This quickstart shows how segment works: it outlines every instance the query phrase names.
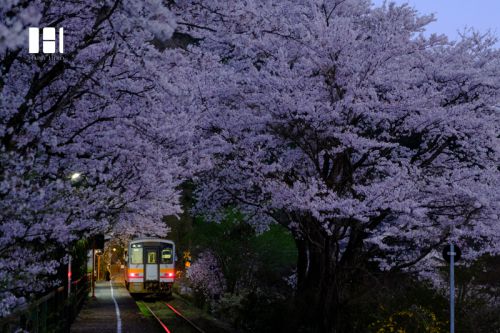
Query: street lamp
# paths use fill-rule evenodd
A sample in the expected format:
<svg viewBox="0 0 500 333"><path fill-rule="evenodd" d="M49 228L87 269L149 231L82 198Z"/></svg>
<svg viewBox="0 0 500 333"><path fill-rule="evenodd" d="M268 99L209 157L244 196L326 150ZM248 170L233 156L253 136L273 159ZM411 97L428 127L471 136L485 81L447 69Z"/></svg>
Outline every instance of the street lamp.
<svg viewBox="0 0 500 333"><path fill-rule="evenodd" d="M80 180L81 176L82 176L81 173L77 172L75 172L70 175L70 179L72 182L76 182Z"/></svg>

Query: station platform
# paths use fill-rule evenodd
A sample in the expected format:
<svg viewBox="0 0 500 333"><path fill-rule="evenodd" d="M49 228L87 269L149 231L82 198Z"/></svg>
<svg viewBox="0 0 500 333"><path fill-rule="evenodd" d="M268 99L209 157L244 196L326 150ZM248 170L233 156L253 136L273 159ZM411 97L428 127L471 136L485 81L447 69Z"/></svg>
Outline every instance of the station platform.
<svg viewBox="0 0 500 333"><path fill-rule="evenodd" d="M129 293L120 279L110 281L96 281L95 298L89 297L71 327L70 332L75 333L143 333L149 332L154 333L163 332L154 319L144 317L140 311L136 303Z"/></svg>

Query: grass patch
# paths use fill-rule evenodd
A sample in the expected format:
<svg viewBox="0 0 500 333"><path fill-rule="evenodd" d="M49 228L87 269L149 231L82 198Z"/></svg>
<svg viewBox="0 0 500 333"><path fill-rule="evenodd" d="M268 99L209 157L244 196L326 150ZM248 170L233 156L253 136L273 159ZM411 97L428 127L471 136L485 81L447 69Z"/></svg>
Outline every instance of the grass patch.
<svg viewBox="0 0 500 333"><path fill-rule="evenodd" d="M142 302L136 302L137 305L141 313L146 317L153 317L149 310L146 307Z"/></svg>

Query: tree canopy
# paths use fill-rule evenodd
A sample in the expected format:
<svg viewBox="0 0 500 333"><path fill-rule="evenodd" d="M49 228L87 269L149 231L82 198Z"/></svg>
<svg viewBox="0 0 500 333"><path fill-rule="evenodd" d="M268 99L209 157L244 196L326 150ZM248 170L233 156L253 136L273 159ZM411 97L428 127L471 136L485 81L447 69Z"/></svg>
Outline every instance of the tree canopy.
<svg viewBox="0 0 500 333"><path fill-rule="evenodd" d="M181 167L187 161L185 151L189 147L191 119L175 106L181 102L173 102L185 93L172 83L176 76L167 74L173 62L153 45L169 39L175 30L175 18L161 1L111 1L85 2L69 0L65 1L7 1L0 4L0 207L1 213L0 236L0 298L0 314L6 314L20 296L43 290L48 282L44 279L54 272L61 259L75 240L98 233L165 234L168 228L161 222L162 216L180 213L177 187L192 167ZM27 46L28 26L45 27L64 27L65 50L63 54L29 54Z"/></svg>
<svg viewBox="0 0 500 333"><path fill-rule="evenodd" d="M469 260L486 252L498 253L499 151L498 118L500 54L491 36L472 33L456 43L449 43L445 36L421 34L434 17L420 15L408 5L387 4L377 9L365 0L236 2L181 1L177 11L179 28L200 40L193 52L214 62L199 82L203 112L202 133L212 144L207 148L213 158L213 167L201 177L198 190L199 211L216 213L228 205L241 207L250 222L263 228L269 223L280 223L293 233L299 250L298 283L305 309L326 331L342 320L334 315L349 298L345 286L362 273L365 265L376 262L382 270L416 270L425 275L433 274L438 263L436 256L445 242L453 241L463 247Z"/></svg>
<svg viewBox="0 0 500 333"><path fill-rule="evenodd" d="M276 222L291 231L298 249L297 278L297 299L305 305L305 321L315 317L319 328L331 331L339 328L341 306L349 300L346 286L370 264L381 270L414 270L427 277L434 275L437 249L449 240L463 247L465 260L499 252L499 126L500 51L494 48L495 37L472 32L454 44L441 35L423 36L424 29L435 18L421 15L408 5L387 4L375 8L369 0L209 1L114 0L88 3L74 0L13 0L0 4L0 217L0 315L5 314L23 297L44 287L44 283L29 283L34 276L42 278L53 271L72 241L98 232L164 235L168 229L161 217L180 213L179 192L182 181L193 180L196 188L196 212L218 219L229 209L236 209L260 232ZM30 26L60 26L65 28L65 53L54 57L28 54L26 30Z"/></svg>

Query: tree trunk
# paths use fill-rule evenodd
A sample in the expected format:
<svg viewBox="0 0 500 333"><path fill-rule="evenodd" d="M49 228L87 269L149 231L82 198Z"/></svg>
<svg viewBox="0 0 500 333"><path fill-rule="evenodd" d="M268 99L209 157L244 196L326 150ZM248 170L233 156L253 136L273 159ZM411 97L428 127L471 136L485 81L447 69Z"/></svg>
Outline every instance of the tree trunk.
<svg viewBox="0 0 500 333"><path fill-rule="evenodd" d="M296 305L298 312L299 325L303 332L326 332L344 333L350 331L348 319L343 321L348 315L343 311L348 302L350 285L355 279L355 262L362 245L355 232L352 233L347 247L343 249L342 259L339 255L338 243L335 237L326 235L317 221L302 224L303 236L294 238L298 249L297 275L298 281L296 299Z"/></svg>

